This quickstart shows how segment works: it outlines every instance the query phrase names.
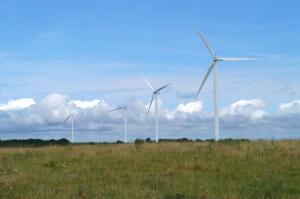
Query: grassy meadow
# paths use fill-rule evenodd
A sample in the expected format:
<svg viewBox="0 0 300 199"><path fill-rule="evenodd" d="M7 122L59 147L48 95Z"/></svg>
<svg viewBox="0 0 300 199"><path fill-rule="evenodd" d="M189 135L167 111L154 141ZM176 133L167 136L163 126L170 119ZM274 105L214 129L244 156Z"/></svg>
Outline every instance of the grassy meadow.
<svg viewBox="0 0 300 199"><path fill-rule="evenodd" d="M179 199L218 198L252 198L300 198L300 141L255 141L251 142L232 142L224 143L202 142L171 142L135 144L106 144L84 145L55 146L35 148L26 147L22 148L0 148L0 199L26 198L33 199L38 198L44 199L51 198L55 199L74 198L118 198L122 199L145 198Z"/></svg>

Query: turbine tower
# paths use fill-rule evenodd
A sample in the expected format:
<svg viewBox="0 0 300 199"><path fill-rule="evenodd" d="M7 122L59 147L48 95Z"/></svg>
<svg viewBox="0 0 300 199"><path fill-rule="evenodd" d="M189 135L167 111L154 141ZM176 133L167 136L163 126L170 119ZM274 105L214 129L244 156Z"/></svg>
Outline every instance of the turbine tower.
<svg viewBox="0 0 300 199"><path fill-rule="evenodd" d="M75 113L70 113L68 117L65 119L64 124L70 119L71 121L71 141L73 144L74 140L74 119Z"/></svg>
<svg viewBox="0 0 300 199"><path fill-rule="evenodd" d="M142 77L143 79L148 86L151 90L152 92L152 96L148 110L147 115L147 119L153 102L154 99L155 103L155 138L156 142L158 142L159 132L159 118L158 101L158 95L161 93L159 92L170 85L171 84L168 84L155 90L154 88L147 79L143 76Z"/></svg>
<svg viewBox="0 0 300 199"><path fill-rule="evenodd" d="M200 86L197 92L196 97L197 98L206 81L212 70L213 70L214 80L214 128L215 140L218 141L219 139L219 121L218 92L218 70L217 63L223 61L227 62L246 61L253 60L257 60L257 58L230 58L218 57L212 49L203 35L198 31L197 31L202 41L208 50L212 58L212 62L208 69Z"/></svg>

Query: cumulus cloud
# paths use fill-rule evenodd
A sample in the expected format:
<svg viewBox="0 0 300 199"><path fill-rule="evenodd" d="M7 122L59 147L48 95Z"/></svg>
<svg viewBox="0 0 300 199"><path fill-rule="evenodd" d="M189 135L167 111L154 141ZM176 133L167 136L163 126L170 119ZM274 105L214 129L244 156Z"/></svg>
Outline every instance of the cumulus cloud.
<svg viewBox="0 0 300 199"><path fill-rule="evenodd" d="M188 117L186 116L191 115L196 113L200 113L202 111L203 107L203 102L201 101L193 101L195 102L182 103L178 105L174 111L168 111L166 116L168 119L172 119L176 117Z"/></svg>
<svg viewBox="0 0 300 199"><path fill-rule="evenodd" d="M267 111L266 113L263 109L266 105L267 104L263 101L259 99L253 99L251 100L240 100L236 102L231 104L230 107L224 108L221 112L221 116L225 118L226 117L230 116L234 116L245 117L250 119L253 121L258 120L262 118L267 115Z"/></svg>
<svg viewBox="0 0 300 199"><path fill-rule="evenodd" d="M176 109L176 111L186 113L191 113L198 112L202 111L203 107L203 103L200 101L196 101L194 102L190 102L185 104L183 103L184 104L179 104Z"/></svg>
<svg viewBox="0 0 300 199"><path fill-rule="evenodd" d="M65 95L55 94L50 94L40 101L34 108L27 111L31 114L40 116L43 120L45 124L60 123L63 121L64 117L70 113L70 112L74 112L71 106L68 106L69 98L69 97Z"/></svg>
<svg viewBox="0 0 300 199"><path fill-rule="evenodd" d="M73 104L77 107L83 109L89 108L93 108L97 106L99 104L100 100L96 99L90 101L74 100L69 102L69 104Z"/></svg>
<svg viewBox="0 0 300 199"><path fill-rule="evenodd" d="M291 102L285 103L281 103L279 107L279 111L282 113L300 113L300 100L296 100Z"/></svg>
<svg viewBox="0 0 300 199"><path fill-rule="evenodd" d="M40 132L56 132L67 131L69 128L69 124L62 124L66 117L72 112L76 112L75 123L76 131L85 132L91 131L104 132L111 134L118 132L122 132L123 118L123 112L108 112L116 106L99 99L89 100L72 100L69 96L58 94L50 94L39 101L29 98L11 100L0 105L0 132L6 132L13 131L17 133L42 131ZM221 109L221 122L220 122L222 133L238 131L239 133L251 131L258 132L295 132L300 129L300 100L280 104L278 108L279 112L269 113L265 110L267 103L260 99L252 99L248 100L240 100L233 103L227 107ZM208 132L212 132L213 117L213 113L204 113L203 101L195 101L177 104L172 110L162 106L162 102L160 99L160 125L162 136L176 137L189 137L189 135L194 135L199 139L205 132L209 136L214 136ZM130 136L135 132L137 137L144 135L149 136L154 130L154 120L153 116L145 120L148 106L143 102L134 98L130 98L127 104L131 112L128 116L129 128ZM85 133L81 135L83 137L89 135Z"/></svg>
<svg viewBox="0 0 300 199"><path fill-rule="evenodd" d="M0 104L0 111L17 110L19 110L27 108L37 103L33 100L35 99L29 98L23 98L21 99L13 100L9 100L8 102L4 104Z"/></svg>

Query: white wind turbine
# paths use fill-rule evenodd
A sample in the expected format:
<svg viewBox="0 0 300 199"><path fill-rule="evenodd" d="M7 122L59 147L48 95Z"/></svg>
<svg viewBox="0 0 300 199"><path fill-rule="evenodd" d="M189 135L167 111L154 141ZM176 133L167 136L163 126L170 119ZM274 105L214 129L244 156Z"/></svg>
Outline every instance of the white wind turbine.
<svg viewBox="0 0 300 199"><path fill-rule="evenodd" d="M127 123L128 111L127 106L123 106L125 107L120 107L112 110L108 112L111 112L119 110L124 110L124 115L123 113L124 121L124 143L127 143Z"/></svg>
<svg viewBox="0 0 300 199"><path fill-rule="evenodd" d="M202 34L198 31L197 31L201 39L205 45L212 57L212 63L209 67L200 86L196 95L196 99L197 98L200 92L206 81L212 70L213 70L214 74L214 126L215 140L218 141L219 139L219 120L218 101L218 72L217 63L221 61L230 62L242 61L257 60L257 58L230 58L218 57L214 52L210 46L207 41Z"/></svg>
<svg viewBox="0 0 300 199"><path fill-rule="evenodd" d="M125 111L123 112L124 114L123 113L124 121L124 143L127 143L127 129L128 113L129 113L134 117L136 117L128 108L127 104L126 106L120 107L117 108L110 111L108 112L112 112L116 111L121 110Z"/></svg>
<svg viewBox="0 0 300 199"><path fill-rule="evenodd" d="M73 144L74 140L74 119L75 113L70 113L66 119L65 118L64 125L70 118L71 122L71 141Z"/></svg>
<svg viewBox="0 0 300 199"><path fill-rule="evenodd" d="M154 99L155 101L155 137L157 143L158 141L159 134L158 123L159 116L158 103L158 95L161 93L159 92L170 85L171 84L168 84L155 90L148 80L143 76L142 77L143 79L148 86L151 90L153 93L152 92L152 97L150 103L147 114L147 119L153 102Z"/></svg>

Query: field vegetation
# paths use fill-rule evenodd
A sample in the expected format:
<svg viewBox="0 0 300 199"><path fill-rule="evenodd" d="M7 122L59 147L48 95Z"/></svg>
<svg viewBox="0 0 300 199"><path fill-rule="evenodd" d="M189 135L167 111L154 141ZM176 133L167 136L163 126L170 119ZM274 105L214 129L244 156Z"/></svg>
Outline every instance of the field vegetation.
<svg viewBox="0 0 300 199"><path fill-rule="evenodd" d="M258 198L300 198L300 141L241 141L228 140L216 143L207 141L201 142L172 142L172 141L156 143L138 141L133 144L98 144L34 147L0 147L0 198L8 199L21 198L47 198L118 198L122 199L145 198L173 199L224 198L232 199L241 198L253 199Z"/></svg>

